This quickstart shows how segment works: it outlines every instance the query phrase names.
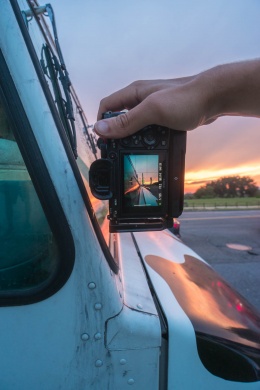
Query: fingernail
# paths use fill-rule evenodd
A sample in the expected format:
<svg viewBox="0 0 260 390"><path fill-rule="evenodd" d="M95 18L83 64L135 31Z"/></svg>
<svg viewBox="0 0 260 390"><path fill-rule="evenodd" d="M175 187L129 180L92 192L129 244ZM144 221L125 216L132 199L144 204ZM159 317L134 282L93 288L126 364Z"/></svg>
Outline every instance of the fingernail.
<svg viewBox="0 0 260 390"><path fill-rule="evenodd" d="M101 120L97 122L96 122L94 126L94 130L95 129L97 133L104 135L108 134L109 132L109 127L106 121L102 120Z"/></svg>

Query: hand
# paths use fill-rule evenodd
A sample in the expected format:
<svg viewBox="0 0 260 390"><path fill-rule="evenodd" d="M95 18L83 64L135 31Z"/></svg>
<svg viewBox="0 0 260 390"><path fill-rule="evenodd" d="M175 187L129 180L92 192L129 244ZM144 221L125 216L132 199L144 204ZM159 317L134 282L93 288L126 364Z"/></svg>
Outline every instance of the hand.
<svg viewBox="0 0 260 390"><path fill-rule="evenodd" d="M164 126L178 130L190 130L208 122L204 114L207 101L205 94L196 81L196 76L178 79L168 80L142 81L137 81L105 98L101 101L98 114L98 121L95 125L95 131L101 136L109 138L122 138L134 133L149 124L155 124ZM116 117L110 118L105 120L100 120L103 112L110 111L118 111L128 109L129 111Z"/></svg>
<svg viewBox="0 0 260 390"><path fill-rule="evenodd" d="M221 65L194 76L169 80L137 81L105 98L101 101L98 114L98 120L94 127L95 132L104 138L122 138L134 133L149 124L155 124L165 126L177 130L191 130L201 125L209 124L221 116L226 115L249 116L260 117L260 59L231 64ZM101 120L102 113L108 111L118 111L127 109L129 111L116 117Z"/></svg>

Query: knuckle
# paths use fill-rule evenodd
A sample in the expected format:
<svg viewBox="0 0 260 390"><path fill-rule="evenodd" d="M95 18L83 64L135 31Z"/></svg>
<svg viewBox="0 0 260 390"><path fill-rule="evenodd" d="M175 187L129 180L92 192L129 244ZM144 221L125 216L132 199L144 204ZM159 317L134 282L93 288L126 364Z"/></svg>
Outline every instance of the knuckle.
<svg viewBox="0 0 260 390"><path fill-rule="evenodd" d="M102 98L104 99L101 99L100 103L99 107L100 105L100 108L102 108L106 107L106 102L107 98Z"/></svg>
<svg viewBox="0 0 260 390"><path fill-rule="evenodd" d="M142 101L141 92L143 88L145 81L141 80L136 80L138 81L135 81L130 85L133 91L133 96L134 96L136 101L139 102L141 102Z"/></svg>
<svg viewBox="0 0 260 390"><path fill-rule="evenodd" d="M130 125L129 117L127 113L125 113L118 115L116 118L116 123L118 127L122 130L124 130L126 128Z"/></svg>
<svg viewBox="0 0 260 390"><path fill-rule="evenodd" d="M137 80L132 83L131 84L132 87L134 88L138 88L142 86L144 82L143 80Z"/></svg>
<svg viewBox="0 0 260 390"><path fill-rule="evenodd" d="M158 100L152 93L147 99L147 103L149 104L150 111L158 120L162 120L161 119L163 113L162 112L163 110L161 105L160 100Z"/></svg>

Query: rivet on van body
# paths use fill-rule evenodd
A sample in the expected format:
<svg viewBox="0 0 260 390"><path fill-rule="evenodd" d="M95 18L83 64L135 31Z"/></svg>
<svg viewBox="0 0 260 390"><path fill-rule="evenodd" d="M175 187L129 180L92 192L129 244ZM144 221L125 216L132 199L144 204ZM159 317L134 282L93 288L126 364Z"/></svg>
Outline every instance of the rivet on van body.
<svg viewBox="0 0 260 390"><path fill-rule="evenodd" d="M84 342L85 341L89 340L89 335L87 333L83 333L81 336L81 338Z"/></svg>
<svg viewBox="0 0 260 390"><path fill-rule="evenodd" d="M102 337L101 333L96 333L94 336L95 340L100 340Z"/></svg>
<svg viewBox="0 0 260 390"><path fill-rule="evenodd" d="M95 307L95 310L101 310L102 308L102 304L100 303L96 303L94 307Z"/></svg>
<svg viewBox="0 0 260 390"><path fill-rule="evenodd" d="M143 308L142 304L138 303L140 304L137 304L137 308L142 309L143 309Z"/></svg>
<svg viewBox="0 0 260 390"><path fill-rule="evenodd" d="M95 365L97 367L101 367L103 365L103 361L101 360L96 360Z"/></svg>
<svg viewBox="0 0 260 390"><path fill-rule="evenodd" d="M134 383L134 379L130 378L127 382L129 385L133 385Z"/></svg>
<svg viewBox="0 0 260 390"><path fill-rule="evenodd" d="M120 363L121 365L125 365L126 363L126 359L120 359Z"/></svg>
<svg viewBox="0 0 260 390"><path fill-rule="evenodd" d="M94 282L90 282L88 285L89 289L95 289L96 288L96 284Z"/></svg>

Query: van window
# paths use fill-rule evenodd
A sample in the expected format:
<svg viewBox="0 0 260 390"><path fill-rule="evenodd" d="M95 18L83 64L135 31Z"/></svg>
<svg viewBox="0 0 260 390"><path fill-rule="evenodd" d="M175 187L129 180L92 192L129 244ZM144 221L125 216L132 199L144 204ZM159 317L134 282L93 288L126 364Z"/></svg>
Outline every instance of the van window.
<svg viewBox="0 0 260 390"><path fill-rule="evenodd" d="M15 293L30 292L30 289L34 289L46 284L54 274L57 267L57 248L56 243L45 216L37 195L13 134L12 128L0 99L0 297Z"/></svg>

